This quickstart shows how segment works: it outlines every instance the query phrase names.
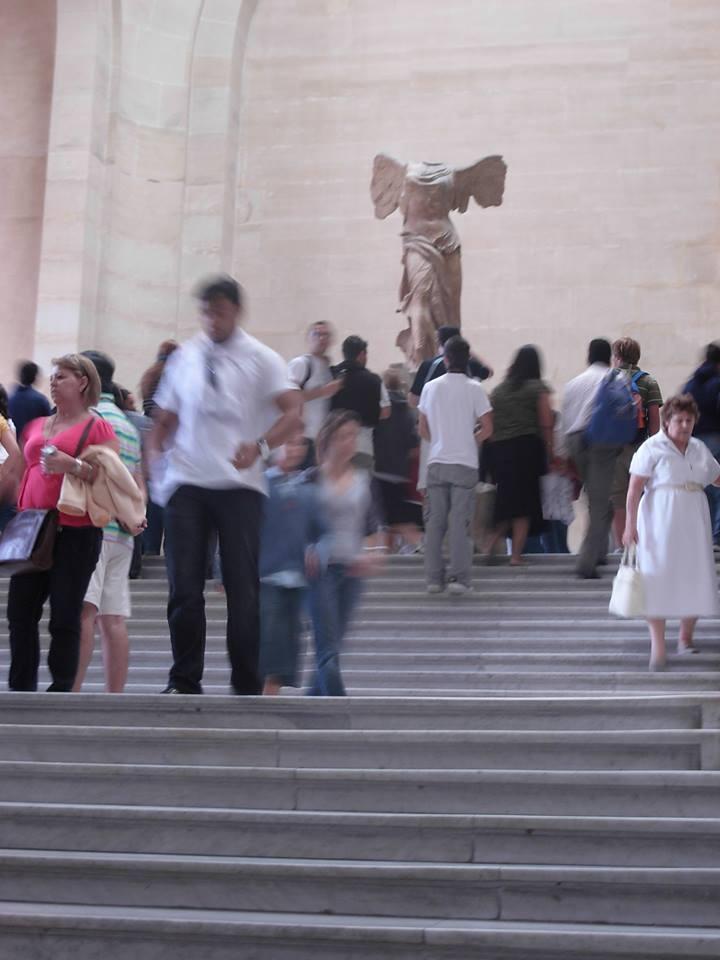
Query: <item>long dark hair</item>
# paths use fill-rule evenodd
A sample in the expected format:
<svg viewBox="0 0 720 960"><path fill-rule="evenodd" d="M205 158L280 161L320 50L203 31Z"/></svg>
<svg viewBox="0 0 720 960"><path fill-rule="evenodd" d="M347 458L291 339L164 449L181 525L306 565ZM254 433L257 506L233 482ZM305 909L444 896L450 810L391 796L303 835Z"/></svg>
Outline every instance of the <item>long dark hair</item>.
<svg viewBox="0 0 720 960"><path fill-rule="evenodd" d="M0 416L4 417L6 420L9 419L9 411L8 406L9 404L8 395L4 385L0 384Z"/></svg>
<svg viewBox="0 0 720 960"><path fill-rule="evenodd" d="M515 389L529 380L541 380L541 361L538 349L533 345L524 345L517 352L508 370L507 379Z"/></svg>
<svg viewBox="0 0 720 960"><path fill-rule="evenodd" d="M338 409L330 412L320 428L316 440L316 450L318 463L321 464L325 458L333 437L344 426L349 423L355 423L358 427L362 424L356 412L342 409Z"/></svg>

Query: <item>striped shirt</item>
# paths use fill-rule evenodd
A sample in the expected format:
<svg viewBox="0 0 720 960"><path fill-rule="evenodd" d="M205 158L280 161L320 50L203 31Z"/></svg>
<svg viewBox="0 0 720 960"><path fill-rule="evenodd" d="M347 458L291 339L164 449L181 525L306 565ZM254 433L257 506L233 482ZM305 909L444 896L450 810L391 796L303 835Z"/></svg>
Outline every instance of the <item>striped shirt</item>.
<svg viewBox="0 0 720 960"><path fill-rule="evenodd" d="M119 457L128 470L134 477L141 461L141 445L138 431L125 414L115 404L113 395L109 393L102 393L99 402L95 408L95 412L113 428L119 443ZM122 530L117 522L114 520L103 529L103 540L121 543L132 549L133 543L133 537Z"/></svg>

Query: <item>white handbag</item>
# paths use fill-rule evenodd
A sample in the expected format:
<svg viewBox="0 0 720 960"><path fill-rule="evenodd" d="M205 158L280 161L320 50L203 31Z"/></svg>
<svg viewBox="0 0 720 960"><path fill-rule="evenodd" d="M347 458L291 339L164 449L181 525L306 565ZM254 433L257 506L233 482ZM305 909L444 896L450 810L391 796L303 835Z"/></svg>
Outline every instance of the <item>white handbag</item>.
<svg viewBox="0 0 720 960"><path fill-rule="evenodd" d="M634 544L629 549L625 548L619 568L614 580L609 607L609 613L622 618L636 618L645 616L645 596L642 575L638 567L636 548Z"/></svg>

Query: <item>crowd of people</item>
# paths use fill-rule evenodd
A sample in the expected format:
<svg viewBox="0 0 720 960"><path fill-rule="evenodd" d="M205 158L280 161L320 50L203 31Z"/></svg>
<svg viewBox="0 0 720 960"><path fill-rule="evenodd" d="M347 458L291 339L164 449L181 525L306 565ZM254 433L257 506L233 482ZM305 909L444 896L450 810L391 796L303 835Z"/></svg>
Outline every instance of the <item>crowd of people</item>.
<svg viewBox="0 0 720 960"><path fill-rule="evenodd" d="M205 592L207 579L216 573L226 600L230 687L236 694L275 694L298 683L303 628L310 624L316 655L309 695L345 695L340 653L366 578L380 569L386 552L423 552L427 593L460 596L471 592L473 554L479 549L491 564L507 553L511 567L523 566L528 552L568 552L567 531L581 487L587 492L588 524L575 563L578 578L597 579L611 549L636 549L645 584L652 670L664 669L666 620L680 619L679 652L692 652L695 621L719 613L714 554L720 535L720 345L709 345L703 362L680 392L664 403L657 381L640 367L640 345L630 338L590 341L586 369L566 385L556 409L537 348L523 345L491 393L482 385L494 372L454 327L437 330L437 355L420 366L410 384L401 365L378 375L368 370L368 342L355 334L342 341L340 363L332 363L333 328L320 320L308 330L307 352L288 363L243 329L244 291L230 276L215 276L197 288L201 332L182 345L166 340L140 382L142 413L132 393L116 384L113 359L95 350L56 358L50 374L50 402L36 388L38 365L22 362L12 394L0 389L0 526L11 529L16 517L31 509L58 512L51 566L11 576L7 612L11 651L10 690L37 690L40 655L39 621L49 602L49 691L81 691L99 633L107 692L123 691L129 664L130 577L138 575L143 555L165 555L169 588L167 612L172 652L166 694L201 694L206 642ZM483 541L478 545L474 523L479 483L495 497ZM120 506L100 524L93 498L99 485L109 485Z"/></svg>

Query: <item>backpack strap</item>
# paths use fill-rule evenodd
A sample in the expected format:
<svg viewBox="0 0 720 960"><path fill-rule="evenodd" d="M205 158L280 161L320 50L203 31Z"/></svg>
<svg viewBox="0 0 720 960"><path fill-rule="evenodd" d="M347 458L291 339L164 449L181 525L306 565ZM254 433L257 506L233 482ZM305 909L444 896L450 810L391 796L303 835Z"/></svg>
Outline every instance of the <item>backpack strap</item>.
<svg viewBox="0 0 720 960"><path fill-rule="evenodd" d="M440 364L444 361L444 357L440 356L435 359L429 368L423 383L423 387L428 383L434 378L435 372Z"/></svg>
<svg viewBox="0 0 720 960"><path fill-rule="evenodd" d="M304 390L312 375L312 356L308 354L304 355L307 366L307 371L300 385L300 391Z"/></svg>

